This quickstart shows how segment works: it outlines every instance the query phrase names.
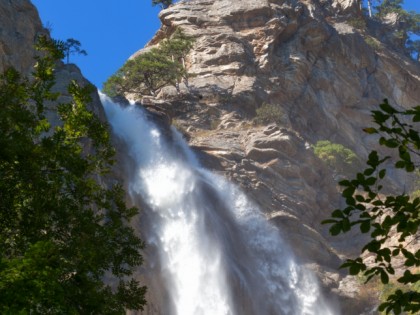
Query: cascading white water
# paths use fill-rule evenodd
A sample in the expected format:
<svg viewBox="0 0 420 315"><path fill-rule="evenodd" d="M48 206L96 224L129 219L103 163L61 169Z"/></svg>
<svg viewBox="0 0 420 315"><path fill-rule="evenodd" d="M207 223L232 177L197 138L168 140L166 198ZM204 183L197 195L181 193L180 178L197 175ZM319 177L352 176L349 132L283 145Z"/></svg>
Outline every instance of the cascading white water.
<svg viewBox="0 0 420 315"><path fill-rule="evenodd" d="M102 103L114 133L125 142L135 166L130 175L129 192L134 197L140 195L152 211L148 218L151 227L146 241L156 244L164 281L169 297L166 307L168 314L179 315L327 315L333 314L323 301L315 279L310 272L304 270L295 263L290 250L282 240L277 229L268 222L260 212L237 187L218 176L202 168L181 136L175 130L167 137L154 123L148 120L144 110L134 105L122 108L101 93Z"/></svg>

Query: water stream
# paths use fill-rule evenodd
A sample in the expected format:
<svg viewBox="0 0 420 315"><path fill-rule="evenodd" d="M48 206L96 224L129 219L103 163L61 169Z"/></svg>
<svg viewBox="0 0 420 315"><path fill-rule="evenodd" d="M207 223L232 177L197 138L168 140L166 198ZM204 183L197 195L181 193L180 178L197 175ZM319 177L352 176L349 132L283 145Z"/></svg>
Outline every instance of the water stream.
<svg viewBox="0 0 420 315"><path fill-rule="evenodd" d="M236 186L225 179L201 167L191 150L176 130L164 131L151 121L143 109L135 105L120 107L102 94L101 99L108 119L115 135L123 141L128 149L127 153L135 166L124 176L129 178L129 192L133 200L142 199L148 207L146 242L153 245L157 250L160 277L167 293L161 315L333 315L321 296L316 280L310 272L297 265L290 249L283 241L277 228L270 224L255 205Z"/></svg>

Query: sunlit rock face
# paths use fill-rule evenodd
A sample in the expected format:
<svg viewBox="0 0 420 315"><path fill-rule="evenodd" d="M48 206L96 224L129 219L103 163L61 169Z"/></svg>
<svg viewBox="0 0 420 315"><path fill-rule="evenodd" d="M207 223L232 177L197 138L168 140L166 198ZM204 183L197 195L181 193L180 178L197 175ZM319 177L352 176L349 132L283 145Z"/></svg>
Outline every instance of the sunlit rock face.
<svg viewBox="0 0 420 315"><path fill-rule="evenodd" d="M340 203L336 177L313 153L311 146L319 140L327 139L350 147L363 161L371 149L377 149L376 138L363 133L362 129L371 124L370 112L385 98L395 105L405 108L416 105L420 99L420 69L411 59L399 52L385 34L386 26L372 23L362 32L351 26L350 19L362 17L357 0L248 0L238 1L218 0L180 2L160 12L162 26L148 46L154 46L167 37L178 27L196 40L187 60L188 71L192 74L187 86L181 83L181 95L171 86L162 89L158 97L168 103L177 126L181 128L204 164L240 184L250 197L259 204L269 219L279 227L301 261L311 265L319 274L326 288L342 297L342 314L361 314L375 303L374 296L366 298L353 290L354 284L349 285L337 269L341 260L358 252L363 240L355 235L343 239L330 237L326 229L319 223ZM252 123L256 110L265 103L278 105L283 113L282 123L278 126L259 126ZM389 186L400 191L410 184L402 174L393 173Z"/></svg>

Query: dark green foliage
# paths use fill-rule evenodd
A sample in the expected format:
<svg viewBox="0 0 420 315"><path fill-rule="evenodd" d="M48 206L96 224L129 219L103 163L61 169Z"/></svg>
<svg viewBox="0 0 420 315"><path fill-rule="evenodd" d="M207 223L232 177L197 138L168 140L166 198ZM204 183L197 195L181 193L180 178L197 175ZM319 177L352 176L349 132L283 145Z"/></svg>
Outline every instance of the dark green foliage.
<svg viewBox="0 0 420 315"><path fill-rule="evenodd" d="M80 41L77 40L72 38L68 38L64 43L64 52L66 59L66 63L68 64L70 60L70 55L76 54L85 55L86 57L87 53L85 50L81 49L81 45Z"/></svg>
<svg viewBox="0 0 420 315"><path fill-rule="evenodd" d="M110 96L122 95L125 93L131 93L139 96L144 95L154 95L161 88L168 85L178 86L181 79L188 80L188 74L185 68L184 58L191 48L193 43L192 39L183 34L181 30L177 30L171 38L163 41L159 48L153 48L148 51L141 54L135 58L129 60L113 75L105 82L103 88L104 92Z"/></svg>
<svg viewBox="0 0 420 315"><path fill-rule="evenodd" d="M193 46L194 42L192 38L186 35L182 32L180 28L177 28L173 34L170 39L163 40L160 44L160 51L165 55L170 57L175 60L182 61L180 60L186 57L186 56Z"/></svg>
<svg viewBox="0 0 420 315"><path fill-rule="evenodd" d="M162 9L166 9L167 8L171 5L172 5L173 1L174 0L152 0L152 5L154 6L159 5Z"/></svg>
<svg viewBox="0 0 420 315"><path fill-rule="evenodd" d="M161 50L154 48L133 59L128 60L121 69L120 69L104 83L104 92L111 96L127 93L131 93L139 95L154 95L157 90L167 85L175 85L178 77L182 74L183 70L180 64L173 61L161 52Z"/></svg>
<svg viewBox="0 0 420 315"><path fill-rule="evenodd" d="M143 309L145 289L135 281L126 279L142 261L139 251L144 245L127 224L138 211L134 208L126 208L124 201L124 193L120 185L116 185L107 189L99 185L95 178L107 172L112 161L113 151L110 145L107 128L85 107L90 100L91 86L80 86L73 81L68 88L73 98L70 103L59 104L57 109L62 122L61 126L52 128L46 118L44 105L48 101L55 101L59 95L50 91L55 82L53 66L58 58L62 58L63 52L54 42L41 37L39 48L43 50L38 58L31 80L24 78L14 69L9 69L0 76L0 301L0 314L125 314L125 309ZM116 285L112 287L103 283L105 276ZM82 142L92 147L87 153Z"/></svg>
<svg viewBox="0 0 420 315"><path fill-rule="evenodd" d="M361 257L347 260L341 267L349 269L350 274L355 275L361 273L366 276L368 281L377 275L385 285L389 280L389 276L395 274L393 260L398 257L404 261L406 270L403 276L397 277L397 281L407 287L407 291L397 290L380 306L378 310L398 314L404 311L417 315L420 311L420 290L414 289L420 282L419 265L420 267L420 250L410 250L405 244L412 238L418 237L420 220L420 198L411 198L407 194L383 195L381 181L386 177L387 171L383 164L392 158L388 156L380 157L376 151L372 151L367 161L367 168L351 180L344 180L339 183L343 188L342 195L348 205L343 209L337 209L332 214L332 218L322 222L331 225L330 231L332 235L348 232L353 226L359 226L361 233L370 233L371 239L364 247L362 252L369 252L374 259L374 264L368 266ZM395 110L386 100L380 105L380 109L372 112L373 119L377 126L364 129L368 134L380 134L379 144L397 151L398 159L393 162L394 167L410 173L418 169L418 165L414 163L413 156L420 156L420 140L418 125L420 121L420 106L404 111ZM398 237L398 244L390 247L387 242L395 232Z"/></svg>

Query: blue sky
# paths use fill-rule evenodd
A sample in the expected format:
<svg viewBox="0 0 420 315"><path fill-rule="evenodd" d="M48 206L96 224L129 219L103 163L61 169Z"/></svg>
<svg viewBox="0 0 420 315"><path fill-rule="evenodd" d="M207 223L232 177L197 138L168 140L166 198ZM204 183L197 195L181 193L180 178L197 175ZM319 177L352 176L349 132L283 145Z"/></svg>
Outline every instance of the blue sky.
<svg viewBox="0 0 420 315"><path fill-rule="evenodd" d="M73 0L69 1L59 0L30 0L37 7L44 25L52 27L52 36L57 39L75 38L82 43L82 48L88 52L88 56L72 56L70 61L77 64L88 79L98 87L102 88L102 83L120 67L128 58L132 54L145 45L153 36L160 26L160 22L158 18L159 8L151 6L152 0L106 0L102 1L84 0ZM405 9L420 12L420 0L405 0Z"/></svg>
<svg viewBox="0 0 420 315"><path fill-rule="evenodd" d="M82 69L83 75L98 87L102 88L102 83L120 67L134 52L143 47L153 36L160 26L160 22L158 18L159 8L151 6L151 0L106 0L102 1L84 0L73 0L69 1L59 0L30 0L38 9L44 26L48 25L52 26L52 36L57 39L65 40L69 38L74 38L80 41L83 49L87 50L88 56L72 56L70 61L75 63Z"/></svg>

